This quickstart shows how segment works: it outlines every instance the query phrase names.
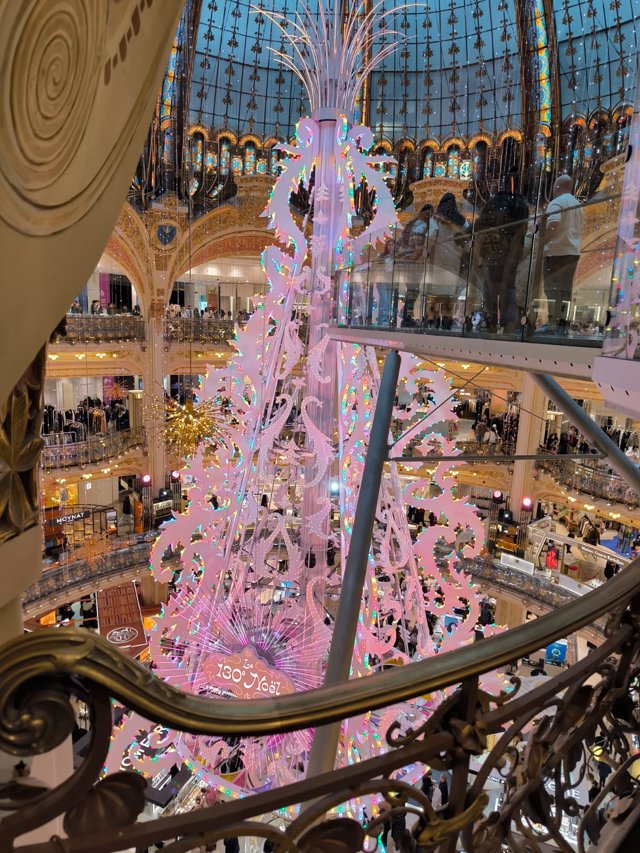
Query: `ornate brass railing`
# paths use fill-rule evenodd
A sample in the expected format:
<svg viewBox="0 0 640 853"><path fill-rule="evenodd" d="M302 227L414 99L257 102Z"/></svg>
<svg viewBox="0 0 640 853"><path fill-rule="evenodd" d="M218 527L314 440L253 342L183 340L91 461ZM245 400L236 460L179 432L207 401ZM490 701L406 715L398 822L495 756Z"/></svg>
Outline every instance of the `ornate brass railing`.
<svg viewBox="0 0 640 853"><path fill-rule="evenodd" d="M563 459L561 455L556 455L546 459L536 462L536 467L548 472L562 483L572 489L607 501L623 503L630 507L637 507L640 503L640 496L628 483L615 473L608 473L597 467L597 461L586 455L584 461Z"/></svg>
<svg viewBox="0 0 640 853"><path fill-rule="evenodd" d="M66 314L66 336L60 339L62 343L74 344L78 342L97 343L102 343L126 341L143 341L145 337L145 323L143 317L130 314L94 315Z"/></svg>
<svg viewBox="0 0 640 853"><path fill-rule="evenodd" d="M192 342L205 344L214 343L225 343L234 337L235 331L233 322L203 318L182 318L165 319L164 336L166 340L180 342Z"/></svg>
<svg viewBox="0 0 640 853"><path fill-rule="evenodd" d="M120 431L107 435L97 435L89 437L88 441L74 442L66 444L51 444L44 447L42 453L42 464L45 470L52 470L102 462L110 459L128 450L144 445L146 440L144 427L137 427Z"/></svg>
<svg viewBox="0 0 640 853"><path fill-rule="evenodd" d="M150 541L139 541L143 538L151 541L156 535L155 531L147 536L119 540L115 543L107 542L103 553L97 555L90 561L82 559L76 560L45 570L40 580L25 591L23 598L23 609L25 617L36 616L50 609L59 602L78 600L78 595L131 578L148 571L150 550L151 546Z"/></svg>
<svg viewBox="0 0 640 853"><path fill-rule="evenodd" d="M92 742L86 757L71 777L50 792L26 787L17 779L3 791L2 808L11 812L0 822L0 851L11 851L18 836L64 812L68 839L26 845L24 853L106 853L178 838L164 849L179 853L229 837L270 838L278 851L373 850L385 818L373 815L362 824L350 819L327 817L336 806L372 793L386 800L392 811L418 815L413 831L419 851L464 849L476 853L498 853L502 850L541 851L547 842L565 852L572 849L561 833L562 818L581 813L572 793L592 763L595 742L613 771L595 800L582 811L577 849L617 851L640 814L640 788L630 772L633 756L632 736L640 731L637 695L640 655L639 610L640 561L636 561L601 588L533 622L452 652L344 684L262 701L215 700L178 692L92 633L70 630L35 632L0 648L0 748L13 755L27 756L53 749L69 736L75 719L68 697L78 694L90 707ZM435 712L415 731L401 731L393 724L386 735L390 750L384 755L291 785L179 815L136 823L143 806L143 780L135 773L116 773L96 783L109 748L112 723L110 696L152 721L186 732L226 736L258 736L314 727L427 694L446 696ZM493 696L480 687L480 677L608 615L607 640L582 660L525 693L515 678L512 692ZM437 814L420 790L390 778L391 772L417 762L452 773L448 807ZM283 830L255 819L289 805L312 803ZM503 802L487 815L484 785L492 772L505 781ZM473 756L485 756L474 780L469 777L469 763Z"/></svg>
<svg viewBox="0 0 640 853"><path fill-rule="evenodd" d="M104 552L90 562L83 559L77 559L45 570L40 580L27 589L23 596L23 610L26 617L36 616L51 609L55 600L71 601L81 591L120 581L124 576L128 578L148 569L152 542L157 535L156 530L143 535L109 541ZM484 588L489 588L492 594L503 593L507 596L518 596L525 602L535 603L538 608L546 611L571 603L579 594L556 583L541 573L530 575L501 566L497 569L493 558L486 556L464 561L464 570ZM594 631L601 634L601 624L594 625Z"/></svg>

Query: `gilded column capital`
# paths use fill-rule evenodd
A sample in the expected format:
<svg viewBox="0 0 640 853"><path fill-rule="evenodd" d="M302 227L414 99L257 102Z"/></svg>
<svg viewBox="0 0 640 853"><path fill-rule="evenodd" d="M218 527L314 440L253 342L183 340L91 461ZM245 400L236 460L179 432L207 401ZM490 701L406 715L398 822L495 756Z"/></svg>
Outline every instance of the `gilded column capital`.
<svg viewBox="0 0 640 853"><path fill-rule="evenodd" d="M43 409L43 389L46 361L46 347L44 345L0 408L0 544L17 535L36 524L39 518L38 481L39 464L43 441L40 435Z"/></svg>

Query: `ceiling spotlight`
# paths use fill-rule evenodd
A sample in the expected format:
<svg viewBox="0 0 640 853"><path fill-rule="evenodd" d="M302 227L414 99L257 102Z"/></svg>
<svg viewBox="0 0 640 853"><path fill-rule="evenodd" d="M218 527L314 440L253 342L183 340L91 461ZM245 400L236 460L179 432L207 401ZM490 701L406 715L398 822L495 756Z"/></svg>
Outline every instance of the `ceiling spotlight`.
<svg viewBox="0 0 640 853"><path fill-rule="evenodd" d="M526 510L530 510L532 508L533 504L533 500L529 497L524 497L522 500L522 508Z"/></svg>

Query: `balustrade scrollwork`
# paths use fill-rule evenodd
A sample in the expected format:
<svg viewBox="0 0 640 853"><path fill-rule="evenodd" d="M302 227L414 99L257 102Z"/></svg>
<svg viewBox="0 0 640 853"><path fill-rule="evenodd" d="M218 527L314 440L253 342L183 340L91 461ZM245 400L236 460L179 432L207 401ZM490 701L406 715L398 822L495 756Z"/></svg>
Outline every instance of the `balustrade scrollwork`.
<svg viewBox="0 0 640 853"><path fill-rule="evenodd" d="M125 452L144 445L146 440L144 427L136 427L119 431L106 435L99 435L90 436L86 441L74 442L62 444L50 444L43 448L42 455L42 464L45 470L51 470L98 463L108 460ZM62 434L65 438L71 434Z"/></svg>
<svg viewBox="0 0 640 853"><path fill-rule="evenodd" d="M130 314L92 315L68 314L66 326L67 331L65 341L72 345L79 342L94 343L102 343L126 341L145 341L145 323L143 317Z"/></svg>
<svg viewBox="0 0 640 853"><path fill-rule="evenodd" d="M204 318L180 318L165 319L164 336L166 340L180 342L191 342L204 344L225 343L234 337L234 323L230 321L217 320Z"/></svg>
<svg viewBox="0 0 640 853"><path fill-rule="evenodd" d="M629 484L618 475L598 468L599 460L585 456L585 461L565 460L560 456L552 456L548 459L540 459L536 466L547 472L571 489L594 497L625 504L630 507L637 507L640 503L640 496Z"/></svg>
<svg viewBox="0 0 640 853"><path fill-rule="evenodd" d="M340 685L260 701L211 699L179 692L92 633L65 629L35 632L0 648L0 749L21 758L51 750L62 743L73 730L72 695L81 698L91 710L91 746L73 776L51 791L14 780L1 791L0 851L13 851L18 836L62 813L67 838L27 845L27 853L106 853L163 841L170 852L197 850L224 838L271 839L277 851L373 851L393 814L409 814L417 850L444 853L461 848L476 853L543 853L549 845L565 852L573 849L562 833L563 819L578 818L577 850L618 850L640 814L640 789L633 771L634 739L639 735L638 678L640 671L640 600L637 595L640 561L635 561L607 584L538 620L448 653ZM247 797L149 821L136 822L144 803L142 778L134 773L121 771L99 779L112 732L110 697L156 723L184 732L230 736L276 734L313 727L385 707L428 693L442 697L436 709L412 730L395 723L386 732L388 752L329 773ZM503 688L485 689L483 677L561 637L565 637L607 615L606 639L582 660L525 688L523 678L503 678ZM437 812L420 789L393 778L394 770L422 764L451 773L450 803ZM596 757L613 771L592 803L579 805L574 791L595 769ZM377 806L361 821L339 815L337 809L359 797L369 797L388 810L379 814ZM301 810L284 828L262 822L259 817L299 803ZM504 781L504 798L489 811L486 784L490 775ZM474 775L469 773L471 761L481 762Z"/></svg>

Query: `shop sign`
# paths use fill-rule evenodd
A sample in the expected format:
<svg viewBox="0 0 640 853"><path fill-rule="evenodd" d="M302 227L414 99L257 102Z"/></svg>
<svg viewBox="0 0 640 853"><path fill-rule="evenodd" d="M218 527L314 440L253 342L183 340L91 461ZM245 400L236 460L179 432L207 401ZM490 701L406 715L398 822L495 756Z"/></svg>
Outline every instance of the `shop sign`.
<svg viewBox="0 0 640 853"><path fill-rule="evenodd" d="M265 698L293 693L295 689L293 682L286 674L271 666L263 659L258 657L253 647L247 646L239 652L229 655L214 653L207 656L203 668L210 685L230 693L237 699Z"/></svg>
<svg viewBox="0 0 640 853"><path fill-rule="evenodd" d="M583 779L579 787L564 789L563 792L563 796L570 797L576 800L579 805L588 805L588 791ZM556 787L554 779L550 779L545 782L545 788L549 793L553 795Z"/></svg>
<svg viewBox="0 0 640 853"><path fill-rule="evenodd" d="M116 628L108 632L106 636L106 640L116 645L120 645L131 642L137 638L139 634L138 630L131 626L126 626L122 627Z"/></svg>
<svg viewBox="0 0 640 853"><path fill-rule="evenodd" d="M532 562L507 554L503 552L500 557L500 561L502 565L532 574L534 573L534 565Z"/></svg>
<svg viewBox="0 0 640 853"><path fill-rule="evenodd" d="M116 646L124 653L135 658L147 645L137 592L135 584L131 583L118 587L112 587L106 590L100 590L97 594L97 612L99 633L109 642Z"/></svg>
<svg viewBox="0 0 640 853"><path fill-rule="evenodd" d="M69 523L89 517L91 514L91 510L82 510L84 511L79 511L52 518L47 521L52 524L62 524Z"/></svg>
<svg viewBox="0 0 640 853"><path fill-rule="evenodd" d="M550 644L546 648L546 653L545 658L547 663L550 663L560 665L566 661L567 651L567 642L562 640L560 641L556 641Z"/></svg>

